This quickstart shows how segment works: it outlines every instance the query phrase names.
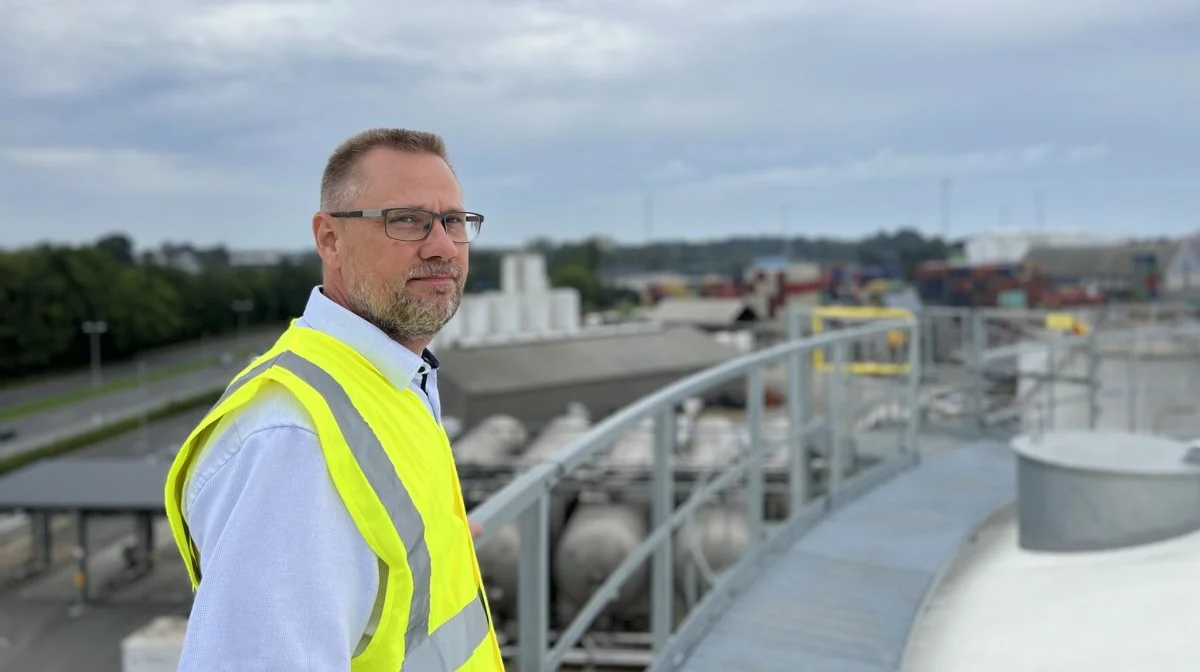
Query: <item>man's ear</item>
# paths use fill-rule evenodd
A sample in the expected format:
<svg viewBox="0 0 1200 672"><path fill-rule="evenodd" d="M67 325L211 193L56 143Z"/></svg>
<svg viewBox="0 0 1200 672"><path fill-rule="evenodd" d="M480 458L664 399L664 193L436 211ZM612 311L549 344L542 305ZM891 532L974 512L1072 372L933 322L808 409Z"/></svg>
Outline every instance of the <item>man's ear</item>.
<svg viewBox="0 0 1200 672"><path fill-rule="evenodd" d="M338 258L338 244L343 230L341 222L323 212L318 211L312 218L312 231L314 239L315 248L325 267L334 268L339 267Z"/></svg>

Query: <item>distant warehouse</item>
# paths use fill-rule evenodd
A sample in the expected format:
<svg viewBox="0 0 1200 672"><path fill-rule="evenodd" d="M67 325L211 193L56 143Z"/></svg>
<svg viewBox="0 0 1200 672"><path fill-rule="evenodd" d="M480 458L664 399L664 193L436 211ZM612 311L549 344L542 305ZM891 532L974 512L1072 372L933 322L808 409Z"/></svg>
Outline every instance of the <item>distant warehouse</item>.
<svg viewBox="0 0 1200 672"><path fill-rule="evenodd" d="M738 356L736 351L693 327L655 328L626 333L601 332L551 340L439 350L439 388L444 416L456 417L468 428L490 415L507 414L529 425L538 425L562 414L571 401L585 405L595 421L677 380ZM744 389L744 381L733 381L732 389Z"/></svg>

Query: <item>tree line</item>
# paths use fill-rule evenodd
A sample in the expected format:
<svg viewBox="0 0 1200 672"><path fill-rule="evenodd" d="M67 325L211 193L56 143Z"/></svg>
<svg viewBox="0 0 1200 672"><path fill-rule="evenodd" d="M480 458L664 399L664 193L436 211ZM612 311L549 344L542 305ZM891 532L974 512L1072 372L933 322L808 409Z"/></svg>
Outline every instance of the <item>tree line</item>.
<svg viewBox="0 0 1200 672"><path fill-rule="evenodd" d="M130 237L115 233L86 245L42 245L0 252L0 381L87 364L90 355L88 335L82 331L83 322L101 320L107 323L103 352L107 360L127 358L145 350L237 330L239 316L234 307L252 306L245 316L248 325L282 322L301 314L312 286L320 281L320 264L315 254L296 255L278 261L237 264L225 248L170 244L138 253ZM947 257L956 247L939 239L926 239L916 231L904 230L855 241L823 239L739 238L705 242L658 242L648 245L616 245L597 238L571 242L532 241L525 247L545 254L552 285L577 287L586 310L603 309L637 298L612 286L608 279L624 273L667 271L691 274L713 273L737 275L757 257L789 255L794 259L828 262L842 261L899 266L907 275L918 261ZM473 249L467 291L498 289L503 250Z"/></svg>
<svg viewBox="0 0 1200 672"><path fill-rule="evenodd" d="M233 302L254 305L245 316L247 324L278 322L299 314L320 271L315 259L289 260L267 265L242 267L231 265L228 253L221 248L197 249L184 245L165 245L160 250L135 254L132 241L124 235L109 235L92 244L74 246L45 244L13 251L0 251L0 381L87 364L90 356L89 336L82 331L85 321L105 321L103 352L106 359L123 359L145 350L236 330L239 318Z"/></svg>

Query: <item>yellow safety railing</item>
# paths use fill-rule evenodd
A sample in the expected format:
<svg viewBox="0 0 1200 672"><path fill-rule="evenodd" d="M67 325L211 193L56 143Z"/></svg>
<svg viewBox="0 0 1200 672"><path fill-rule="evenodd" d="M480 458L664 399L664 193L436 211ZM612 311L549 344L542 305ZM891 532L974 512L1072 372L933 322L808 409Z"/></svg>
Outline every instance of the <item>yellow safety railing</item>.
<svg viewBox="0 0 1200 672"><path fill-rule="evenodd" d="M885 319L914 319L913 313L906 309L896 308L848 306L822 306L814 309L812 316L812 331L814 335L823 332L829 320L861 322ZM910 365L905 356L902 362L853 361L846 364L846 369L850 374L871 376L888 375L907 375L910 370ZM887 339L890 350L906 353L907 332L895 330L888 332ZM827 362L823 348L815 348L811 351L814 369L820 371L831 371L834 367Z"/></svg>

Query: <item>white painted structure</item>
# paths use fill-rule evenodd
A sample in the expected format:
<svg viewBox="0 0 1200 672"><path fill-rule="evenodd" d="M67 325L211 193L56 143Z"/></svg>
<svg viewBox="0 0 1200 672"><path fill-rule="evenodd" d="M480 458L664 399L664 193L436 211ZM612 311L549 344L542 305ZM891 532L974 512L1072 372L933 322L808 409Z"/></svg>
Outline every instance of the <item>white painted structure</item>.
<svg viewBox="0 0 1200 672"><path fill-rule="evenodd" d="M121 643L122 672L173 672L179 668L187 623L187 618L180 616L165 616L154 619L148 624L123 639Z"/></svg>
<svg viewBox="0 0 1200 672"><path fill-rule="evenodd" d="M503 257L501 263L501 287L499 291L465 294L455 315L437 336L431 348L489 344L541 338L557 338L581 331L581 304L579 292L572 288L551 288L544 258L540 253L512 253Z"/></svg>
<svg viewBox="0 0 1200 672"><path fill-rule="evenodd" d="M1079 229L1035 230L996 229L968 238L965 244L966 259L969 264L1006 263L1020 263L1032 247L1071 247L1089 245L1106 245L1122 242L1122 238L1094 233Z"/></svg>
<svg viewBox="0 0 1200 672"><path fill-rule="evenodd" d="M1182 239L1178 248L1164 268L1163 289L1169 298L1192 298L1200 293L1200 236L1192 236Z"/></svg>
<svg viewBox="0 0 1200 672"><path fill-rule="evenodd" d="M1195 580L1200 562L1200 532L1162 542L1098 553L1036 553L1019 549L1014 516L1002 515L983 527L974 541L967 544L929 600L913 632L903 669L922 672L981 672L1023 670L1111 672L1139 670L1162 672L1197 670L1195 623L1200 622L1200 583Z"/></svg>

